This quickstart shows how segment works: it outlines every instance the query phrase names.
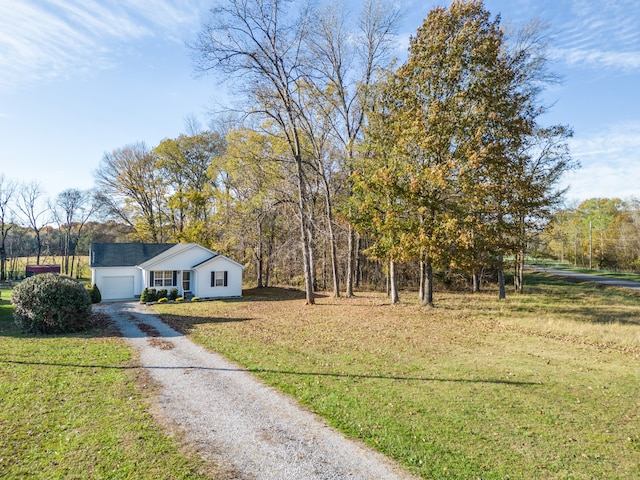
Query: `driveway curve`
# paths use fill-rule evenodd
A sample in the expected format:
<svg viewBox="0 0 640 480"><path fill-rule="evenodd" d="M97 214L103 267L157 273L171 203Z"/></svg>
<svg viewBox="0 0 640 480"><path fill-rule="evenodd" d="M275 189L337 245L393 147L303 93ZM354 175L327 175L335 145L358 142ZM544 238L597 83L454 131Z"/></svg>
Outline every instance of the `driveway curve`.
<svg viewBox="0 0 640 480"><path fill-rule="evenodd" d="M590 282L612 287L627 288L635 290L640 290L640 282L590 274L578 272L534 266L532 269L540 272L562 277L569 278L581 282Z"/></svg>
<svg viewBox="0 0 640 480"><path fill-rule="evenodd" d="M264 480L395 479L415 479L390 460L360 443L346 438L317 416L302 407L291 398L266 385L238 366L196 344L161 321L148 307L135 303L105 303L94 308L112 318L128 343L138 351L140 364L160 386L159 405L162 415L184 432L185 438L223 470L223 478Z"/></svg>

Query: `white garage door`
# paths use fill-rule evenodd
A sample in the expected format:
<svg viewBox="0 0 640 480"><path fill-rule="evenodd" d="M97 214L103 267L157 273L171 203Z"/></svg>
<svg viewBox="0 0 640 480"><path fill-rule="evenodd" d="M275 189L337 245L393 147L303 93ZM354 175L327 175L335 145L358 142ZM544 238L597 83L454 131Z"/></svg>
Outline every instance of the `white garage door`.
<svg viewBox="0 0 640 480"><path fill-rule="evenodd" d="M103 277L103 285L101 291L102 300L130 299L134 298L134 276L112 276L110 277Z"/></svg>

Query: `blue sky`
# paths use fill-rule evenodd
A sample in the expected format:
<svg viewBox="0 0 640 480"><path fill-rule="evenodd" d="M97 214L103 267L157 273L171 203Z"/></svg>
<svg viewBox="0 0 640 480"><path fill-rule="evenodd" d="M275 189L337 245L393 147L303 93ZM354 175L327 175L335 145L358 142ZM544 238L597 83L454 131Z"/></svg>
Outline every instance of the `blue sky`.
<svg viewBox="0 0 640 480"><path fill-rule="evenodd" d="M51 198L66 188L90 188L93 184L93 173L104 153L142 140L151 148L165 138L173 138L185 132L185 117L196 116L204 126L210 121L207 112L226 99L213 77L195 77L185 42L191 40L200 27L201 17L216 0L0 0L0 172L17 181L39 181ZM550 25L553 36L551 69L565 78L562 84L547 91L546 98L553 106L545 122L568 124L576 131L571 143L572 155L581 162L583 168L565 177L570 202L593 197L640 198L640 1L628 0L485 0L485 7L494 14L501 14L503 23L521 24L538 15ZM431 8L449 1L401 1L405 16L398 40L398 56L404 59L409 35L414 33Z"/></svg>

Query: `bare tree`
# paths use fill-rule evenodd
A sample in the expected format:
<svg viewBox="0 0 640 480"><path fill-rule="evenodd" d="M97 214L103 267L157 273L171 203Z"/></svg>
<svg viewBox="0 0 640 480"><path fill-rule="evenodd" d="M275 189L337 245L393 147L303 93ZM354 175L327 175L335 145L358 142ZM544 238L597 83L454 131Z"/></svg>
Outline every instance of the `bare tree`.
<svg viewBox="0 0 640 480"><path fill-rule="evenodd" d="M400 18L399 11L395 5L387 1L365 0L358 23L358 28L355 32L347 26L348 14L345 6L336 2L330 2L320 9L313 22L312 33L309 37L309 46L314 59L310 84L314 85L320 100L317 104L332 132L334 140L340 145L342 159L340 167L348 179L352 173L353 163L366 121L366 109L372 94L371 86L380 72L389 68L392 62L393 42L395 38ZM346 285L346 296L353 296L357 244L353 227L348 225L348 247ZM338 296L337 261L335 250L335 238L331 237L333 252L334 295ZM321 165L319 169L324 176L332 171ZM331 216L332 209L331 200L327 196L327 210ZM351 188L347 180L347 196ZM329 218L330 225L334 219Z"/></svg>
<svg viewBox="0 0 640 480"><path fill-rule="evenodd" d="M309 222L307 210L307 197L302 122L306 113L300 98L301 83L309 69L304 47L309 31L310 7L283 0L227 0L223 4L212 9L211 14L192 46L197 70L202 72L217 71L236 81L243 87L251 106L248 113L257 114L273 126L272 133L283 137L287 144L295 171L300 225L300 235L305 283L306 300L308 304L314 304L313 277L310 253Z"/></svg>
<svg viewBox="0 0 640 480"><path fill-rule="evenodd" d="M39 265L42 251L42 241L41 234L42 230L50 221L48 216L50 209L48 205L43 200L44 190L40 183L34 181L22 184L19 189L16 205L25 222L34 231L36 242L36 264Z"/></svg>
<svg viewBox="0 0 640 480"><path fill-rule="evenodd" d="M0 173L0 281L6 281L6 263L7 259L6 244L7 237L14 224L9 221L10 207L17 187L13 181L5 179L4 174Z"/></svg>
<svg viewBox="0 0 640 480"><path fill-rule="evenodd" d="M76 250L82 235L83 228L90 219L96 212L98 207L98 203L92 190L83 191L76 189L67 189L57 195L55 202L51 207L55 221L58 223L60 230L64 231L64 242L62 250L63 256L63 271L65 275L73 276L76 256Z"/></svg>

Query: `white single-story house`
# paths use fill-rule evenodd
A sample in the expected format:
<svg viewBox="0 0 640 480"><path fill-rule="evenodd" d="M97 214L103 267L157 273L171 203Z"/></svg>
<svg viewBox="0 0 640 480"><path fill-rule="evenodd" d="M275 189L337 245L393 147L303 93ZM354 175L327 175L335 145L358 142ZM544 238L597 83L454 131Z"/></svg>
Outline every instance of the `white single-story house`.
<svg viewBox="0 0 640 480"><path fill-rule="evenodd" d="M103 300L133 300L139 297L145 288L165 289L169 291L177 287L179 296L187 298L194 297L207 298L242 297L242 280L243 266L227 257L223 256L195 243L161 244L137 243L91 243L90 250L91 283L98 286Z"/></svg>

